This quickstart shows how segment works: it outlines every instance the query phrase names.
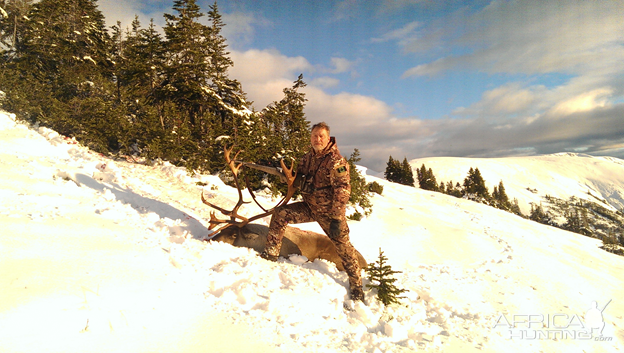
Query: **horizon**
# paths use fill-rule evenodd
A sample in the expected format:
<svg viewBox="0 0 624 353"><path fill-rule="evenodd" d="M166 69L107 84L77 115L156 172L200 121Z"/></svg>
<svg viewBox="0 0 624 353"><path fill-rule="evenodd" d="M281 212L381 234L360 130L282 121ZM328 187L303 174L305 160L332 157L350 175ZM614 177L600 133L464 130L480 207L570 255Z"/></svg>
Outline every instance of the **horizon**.
<svg viewBox="0 0 624 353"><path fill-rule="evenodd" d="M337 1L303 2L237 0L216 2L226 26L223 30L234 65L228 74L241 82L255 110L260 111L267 105L282 98L284 88L290 87L301 72L308 86L302 90L308 100L305 111L307 119L313 123L327 121L342 153L348 157L355 147L361 152L362 164L376 170L384 166L389 157L411 160L428 157L506 157L571 152L624 159L624 68L621 64L624 56L624 2L532 1L451 1L442 3L414 0L370 2ZM125 0L121 2L105 0L98 2L109 27L120 20L126 29L137 14L144 28L152 18L157 26L165 26L163 13L173 13L173 2ZM204 15L215 1L196 1Z"/></svg>

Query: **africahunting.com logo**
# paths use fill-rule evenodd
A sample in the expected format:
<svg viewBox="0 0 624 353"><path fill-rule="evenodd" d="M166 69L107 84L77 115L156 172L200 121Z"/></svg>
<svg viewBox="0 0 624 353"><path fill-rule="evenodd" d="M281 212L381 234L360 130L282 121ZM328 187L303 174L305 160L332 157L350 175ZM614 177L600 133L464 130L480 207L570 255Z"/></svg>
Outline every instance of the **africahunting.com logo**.
<svg viewBox="0 0 624 353"><path fill-rule="evenodd" d="M504 330L505 337L509 339L530 340L579 340L612 341L614 337L608 337L603 335L605 324L603 313L612 300L610 300L600 309L596 301L592 302L590 309L586 311L584 315L559 313L551 314L500 314L497 318L494 324L494 329Z"/></svg>

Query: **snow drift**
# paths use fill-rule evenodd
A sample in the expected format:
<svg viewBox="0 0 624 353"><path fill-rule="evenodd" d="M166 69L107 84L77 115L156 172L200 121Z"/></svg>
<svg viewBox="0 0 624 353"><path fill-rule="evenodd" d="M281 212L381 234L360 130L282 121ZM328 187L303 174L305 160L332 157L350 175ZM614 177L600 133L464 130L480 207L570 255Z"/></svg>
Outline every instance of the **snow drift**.
<svg viewBox="0 0 624 353"><path fill-rule="evenodd" d="M347 277L332 264L320 260L310 263L299 255L273 263L262 260L252 250L201 241L208 234L205 226L210 212L198 199L201 191L215 203L226 206L236 202L236 192L211 175L192 175L165 162L154 166L109 160L50 130L22 125L10 114L0 113L0 259L0 352L250 352L405 352L419 350L454 352L546 351L587 352L617 352L624 343L624 292L622 284L624 258L599 250L599 241L525 220L520 217L469 201L390 183L367 175L384 186L384 195L373 197L374 213L360 222L349 222L353 244L372 263L382 248L397 274L397 286L409 290L401 305L384 308L368 290L365 305L348 301ZM571 166L566 156L550 156L560 173L598 192L603 185L612 185L619 196L622 191L617 177L579 173L580 165ZM611 300L602 313L604 325L601 336L592 331L589 339L582 338L584 319L594 300L601 308ZM539 168L526 177L540 184L539 190L557 190L560 182ZM510 167L501 161L496 168L482 168L502 173ZM250 215L260 212L250 205L241 212ZM554 325L544 326L553 315L559 319ZM568 336L551 337L564 327ZM619 161L600 160L615 168ZM579 321L564 323L561 319L578 317ZM497 178L484 174L486 181L498 182ZM301 227L321 231L313 223ZM263 204L272 202L267 194Z"/></svg>

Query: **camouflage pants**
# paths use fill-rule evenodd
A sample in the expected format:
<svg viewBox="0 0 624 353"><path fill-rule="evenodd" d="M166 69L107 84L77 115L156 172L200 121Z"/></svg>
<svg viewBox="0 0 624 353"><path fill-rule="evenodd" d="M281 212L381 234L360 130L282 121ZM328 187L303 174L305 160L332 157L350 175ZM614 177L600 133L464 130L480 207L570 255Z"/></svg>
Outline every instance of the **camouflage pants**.
<svg viewBox="0 0 624 353"><path fill-rule="evenodd" d="M362 288L361 271L357 258L356 251L349 239L349 230L346 219L343 215L340 221L340 234L337 238L329 236L331 217L324 215L315 214L305 202L296 202L277 208L271 218L265 251L268 255L279 256L282 241L287 225L301 223L316 221L330 238L336 247L337 252L348 275L351 291L358 290L361 292Z"/></svg>

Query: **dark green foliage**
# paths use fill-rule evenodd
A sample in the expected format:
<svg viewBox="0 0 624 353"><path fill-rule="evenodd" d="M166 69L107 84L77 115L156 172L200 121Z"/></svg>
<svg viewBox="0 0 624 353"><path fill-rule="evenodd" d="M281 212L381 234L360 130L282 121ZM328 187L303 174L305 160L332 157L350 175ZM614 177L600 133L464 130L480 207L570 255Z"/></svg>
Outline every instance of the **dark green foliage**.
<svg viewBox="0 0 624 353"><path fill-rule="evenodd" d="M0 50L2 61L5 61L13 58L16 53L15 49L21 41L26 19L24 16L28 14L34 0L0 0L0 6L4 11L4 13L0 13Z"/></svg>
<svg viewBox="0 0 624 353"><path fill-rule="evenodd" d="M372 181L374 182L368 184L368 188L370 192L376 193L380 195L382 195L383 191L383 185L382 185L375 181Z"/></svg>
<svg viewBox="0 0 624 353"><path fill-rule="evenodd" d="M413 175L413 171L406 158L405 157L402 163L394 159L390 155L387 165L386 170L384 173L385 178L389 181L398 183L410 186L414 186L415 181Z"/></svg>
<svg viewBox="0 0 624 353"><path fill-rule="evenodd" d="M394 275L402 272L392 270L391 266L386 264L387 259L380 247L378 260L374 263L369 264L365 270L367 272L368 278L371 283L366 285L369 288L373 288L377 290L377 298L386 306L394 303L399 304L399 300L405 298L399 295L408 291L406 290L397 288L395 284L394 284L397 280Z"/></svg>
<svg viewBox="0 0 624 353"><path fill-rule="evenodd" d="M303 76L299 75L292 87L283 89L284 96L281 100L272 103L259 113L250 117L241 127L239 134L239 143L245 150L254 152L245 154L245 160L252 161L270 161L278 167L278 159L283 159L288 166L301 158L309 150L310 142L310 123L306 119L304 110L306 102L305 93L299 91L307 85L303 80ZM270 175L268 180L272 183L273 193L286 193L286 184L280 184L277 177ZM255 187L259 187L262 175L257 173L249 175Z"/></svg>
<svg viewBox="0 0 624 353"><path fill-rule="evenodd" d="M348 218L355 220L361 220L362 216L367 216L372 212L372 204L369 198L370 191L365 179L357 169L355 164L361 160L359 150L355 149L351 156L349 157L348 161L350 169L350 178L351 192L349 202L353 205L357 206L365 213L362 215L358 210Z"/></svg>
<svg viewBox="0 0 624 353"><path fill-rule="evenodd" d="M470 169L467 176L464 180L463 187L463 195L481 202L486 203L491 198L488 190L478 168L475 169L471 168Z"/></svg>
<svg viewBox="0 0 624 353"><path fill-rule="evenodd" d="M421 168L417 170L417 178L421 189L433 191L438 191L440 190L438 185L434 174L431 168L428 171L423 163Z"/></svg>
<svg viewBox="0 0 624 353"><path fill-rule="evenodd" d="M458 183L454 184L452 183L454 182L450 181L446 184L445 192L446 194L460 198L462 197L462 189L460 184Z"/></svg>
<svg viewBox="0 0 624 353"><path fill-rule="evenodd" d="M531 205L531 213L530 211L529 219L539 223L546 224L548 225L552 223L552 220L550 216L543 210L542 205L538 205L536 206L532 204Z"/></svg>
<svg viewBox="0 0 624 353"><path fill-rule="evenodd" d="M34 4L22 22L11 60L3 64L4 73L0 79L0 87L7 93L6 108L16 113L21 119L51 127L64 135L76 137L95 150L102 152L121 147L120 137L126 127L125 122L116 118L120 110L113 98L115 89L113 84L112 65L108 55L110 39L104 25L104 18L93 0L44 0Z"/></svg>
<svg viewBox="0 0 624 353"><path fill-rule="evenodd" d="M389 156L389 159L387 163L386 169L384 173L386 180L393 182L398 182L401 178L401 167L399 161L392 158L392 156Z"/></svg>
<svg viewBox="0 0 624 353"><path fill-rule="evenodd" d="M494 206L500 209L507 211L512 211L513 206L508 197L506 193L504 185L502 179L499 183L498 187L495 186L492 195L492 199Z"/></svg>

